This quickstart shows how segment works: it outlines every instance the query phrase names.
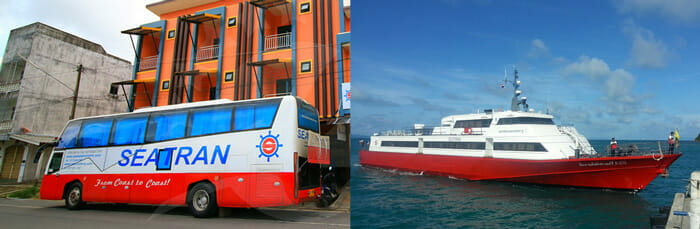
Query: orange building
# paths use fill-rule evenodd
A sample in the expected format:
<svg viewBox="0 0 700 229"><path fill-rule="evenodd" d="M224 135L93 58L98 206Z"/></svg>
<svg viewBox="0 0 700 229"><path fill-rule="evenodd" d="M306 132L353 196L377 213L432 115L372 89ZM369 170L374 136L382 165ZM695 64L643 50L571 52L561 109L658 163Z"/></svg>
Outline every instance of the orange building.
<svg viewBox="0 0 700 229"><path fill-rule="evenodd" d="M131 36L135 54L133 77L130 81L116 82L112 85L131 85L131 95L127 100L130 111L140 108L219 99L241 100L291 94L301 97L312 104L319 110L322 134L333 138L331 156L340 173L349 172L350 68L350 0L165 0L145 6L149 10L159 16L161 20L123 31Z"/></svg>

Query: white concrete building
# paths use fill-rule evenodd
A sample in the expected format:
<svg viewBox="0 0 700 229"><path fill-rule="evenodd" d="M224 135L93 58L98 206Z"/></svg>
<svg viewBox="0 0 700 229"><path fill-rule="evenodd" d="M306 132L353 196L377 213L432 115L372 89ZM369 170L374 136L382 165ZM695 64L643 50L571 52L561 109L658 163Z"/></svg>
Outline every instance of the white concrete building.
<svg viewBox="0 0 700 229"><path fill-rule="evenodd" d="M100 45L38 22L11 31L4 54L0 71L0 179L11 179L21 183L40 179L51 149L47 149L39 156L39 163L33 163L38 146L55 141L71 115L78 73L78 66L83 65L75 110L75 118L105 114L127 112L123 92L116 87L111 88L109 83L131 79L132 66L130 62L108 54Z"/></svg>

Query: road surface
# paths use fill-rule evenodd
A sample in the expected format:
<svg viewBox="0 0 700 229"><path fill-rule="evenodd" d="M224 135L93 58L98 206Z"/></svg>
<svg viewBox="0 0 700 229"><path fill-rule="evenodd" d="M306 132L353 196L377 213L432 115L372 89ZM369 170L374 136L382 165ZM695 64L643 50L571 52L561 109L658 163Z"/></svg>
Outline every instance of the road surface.
<svg viewBox="0 0 700 229"><path fill-rule="evenodd" d="M204 219L194 218L185 207L138 205L122 205L102 203L88 204L84 210L71 211L65 208L62 201L10 199L0 199L0 228L11 228L95 228L162 228L166 229L185 228L261 228L346 228L350 227L350 213L344 211L316 210L249 209L231 209L229 216Z"/></svg>

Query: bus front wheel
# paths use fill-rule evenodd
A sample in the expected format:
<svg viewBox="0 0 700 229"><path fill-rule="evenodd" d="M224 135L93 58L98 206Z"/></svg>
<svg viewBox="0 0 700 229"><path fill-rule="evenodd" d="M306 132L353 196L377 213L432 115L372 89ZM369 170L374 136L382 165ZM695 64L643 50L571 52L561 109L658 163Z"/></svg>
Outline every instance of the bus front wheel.
<svg viewBox="0 0 700 229"><path fill-rule="evenodd" d="M215 216L218 212L218 208L216 198L215 188L211 184L207 183L199 183L194 186L188 193L188 205L189 209L195 217L200 218L205 218Z"/></svg>
<svg viewBox="0 0 700 229"><path fill-rule="evenodd" d="M75 210L79 209L83 207L85 203L82 199L82 187L81 183L77 182L69 186L68 192L66 194L65 199L65 203L66 207L70 210Z"/></svg>

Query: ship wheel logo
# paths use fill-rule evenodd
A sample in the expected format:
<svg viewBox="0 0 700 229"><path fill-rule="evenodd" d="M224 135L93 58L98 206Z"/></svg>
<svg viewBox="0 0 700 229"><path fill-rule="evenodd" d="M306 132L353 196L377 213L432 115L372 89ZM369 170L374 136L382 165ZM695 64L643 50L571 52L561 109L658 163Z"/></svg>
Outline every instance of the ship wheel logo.
<svg viewBox="0 0 700 229"><path fill-rule="evenodd" d="M260 145L256 145L257 149L258 147L260 152L259 158L264 156L267 158L267 162L269 162L272 156L279 157L277 153L278 149L284 145L280 144L278 139L279 137L279 133L275 136L271 134L271 131L268 131L268 135L264 136L260 135L261 140L259 144Z"/></svg>
<svg viewBox="0 0 700 229"><path fill-rule="evenodd" d="M347 102L350 102L351 96L351 92L350 90L346 90L344 94L344 96Z"/></svg>

